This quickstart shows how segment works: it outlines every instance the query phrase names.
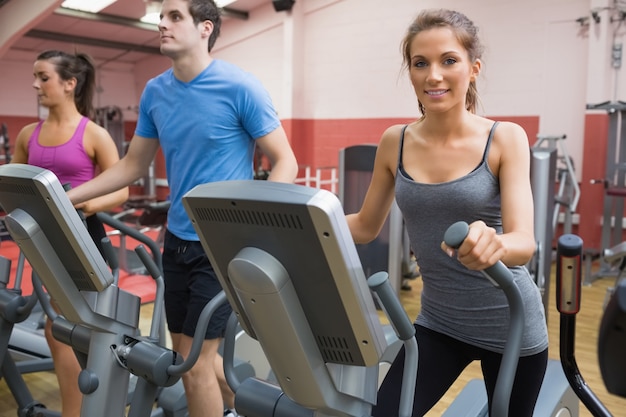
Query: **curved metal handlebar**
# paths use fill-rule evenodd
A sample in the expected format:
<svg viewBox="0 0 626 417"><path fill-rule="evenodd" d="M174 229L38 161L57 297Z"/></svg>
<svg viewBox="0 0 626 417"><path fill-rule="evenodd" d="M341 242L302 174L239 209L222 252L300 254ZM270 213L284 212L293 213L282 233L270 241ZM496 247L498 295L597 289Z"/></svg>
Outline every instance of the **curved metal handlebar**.
<svg viewBox="0 0 626 417"><path fill-rule="evenodd" d="M154 240L127 224L115 218L109 214L104 212L98 212L96 215L100 221L112 227L121 231L122 233L131 237L149 248L155 263L159 269L162 269L162 255L160 247Z"/></svg>
<svg viewBox="0 0 626 417"><path fill-rule="evenodd" d="M521 348L521 344L525 323L524 307L519 288L515 284L512 273L500 260L498 263L481 271L489 280L504 291L510 307L510 323L508 335L498 376L490 415L494 417L508 417L510 398L515 376ZM469 225L464 222L457 222L450 226L444 234L444 243L453 248L459 248L469 233Z"/></svg>
<svg viewBox="0 0 626 417"><path fill-rule="evenodd" d="M402 386L398 411L398 417L411 416L413 407L419 357L417 341L415 337L415 328L409 319L398 298L391 286L389 282L387 272L378 272L368 278L367 282L370 289L376 293L387 316L399 339L403 341L405 352L405 360L402 381Z"/></svg>
<svg viewBox="0 0 626 417"><path fill-rule="evenodd" d="M578 368L575 353L575 343L576 315L580 309L581 296L583 240L579 236L572 234L564 234L557 240L557 252L556 285L557 289L556 300L557 308L560 314L560 357L563 370L568 381L574 392L589 411L596 417L608 417L613 416L610 412L586 383Z"/></svg>
<svg viewBox="0 0 626 417"><path fill-rule="evenodd" d="M509 287L514 284L512 275L509 269L501 262L497 262L497 263L481 271L485 277L491 281L496 286L504 288ZM459 221L448 228L444 235L444 242L449 246L453 248L458 249L466 238L469 232L469 225L465 222Z"/></svg>
<svg viewBox="0 0 626 417"><path fill-rule="evenodd" d="M204 334L208 326L211 317L220 306L228 301L227 297L224 291L220 291L203 309L197 322L197 324L190 350L188 356L182 363L169 366L167 370L168 374L171 375L179 376L188 371L197 361L200 355L204 338Z"/></svg>

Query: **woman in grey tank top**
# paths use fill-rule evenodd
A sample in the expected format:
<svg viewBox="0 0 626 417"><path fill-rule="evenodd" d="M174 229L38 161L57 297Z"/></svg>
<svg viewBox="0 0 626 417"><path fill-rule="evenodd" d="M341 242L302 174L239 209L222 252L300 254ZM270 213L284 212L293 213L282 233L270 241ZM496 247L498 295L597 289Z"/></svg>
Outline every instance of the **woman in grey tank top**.
<svg viewBox="0 0 626 417"><path fill-rule="evenodd" d="M423 279L422 308L415 322L416 334L420 353L413 416L422 416L441 398L467 365L476 359L480 361L490 403L509 326L509 311L505 295L484 278L479 271L500 261L509 267L523 296L526 316L522 350L510 403L510 417L531 417L546 369L548 342L545 315L539 291L525 267L535 251L532 196L529 177L530 157L528 138L521 126L508 122L498 123L475 114L477 102L476 79L480 73L482 48L477 36L478 30L464 14L448 10L424 10L411 24L402 43L404 63L417 96L421 118L405 126L391 126L383 134L378 147L372 180L360 211L346 216L355 242L366 243L375 238L380 231L395 197L403 216ZM373 415L384 417L397 416L404 355L402 351L395 360L380 389ZM447 226L461 220L470 224L469 235L456 252L441 242Z"/></svg>

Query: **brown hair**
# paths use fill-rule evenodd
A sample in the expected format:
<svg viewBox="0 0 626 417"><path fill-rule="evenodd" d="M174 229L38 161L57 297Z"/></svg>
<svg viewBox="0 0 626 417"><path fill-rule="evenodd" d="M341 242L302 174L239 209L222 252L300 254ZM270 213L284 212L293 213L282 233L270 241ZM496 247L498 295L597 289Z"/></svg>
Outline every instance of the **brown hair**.
<svg viewBox="0 0 626 417"><path fill-rule="evenodd" d="M410 50L411 43L417 34L423 31L440 27L447 27L452 29L461 45L465 48L472 62L481 58L484 49L478 37L478 29L470 19L462 13L455 11L443 9L429 9L421 12L415 19L409 27L401 44L404 67L408 69L411 61ZM476 81L471 81L466 96L466 109L475 114L478 101L478 93L476 85ZM423 104L418 102L420 112L424 115L425 109Z"/></svg>
<svg viewBox="0 0 626 417"><path fill-rule="evenodd" d="M43 60L51 62L55 67L56 72L62 80L67 81L73 78L77 79L74 94L74 101L79 112L86 117L93 118L94 114L93 101L95 93L96 82L95 75L95 67L93 61L87 54L81 53L70 54L59 50L49 50L43 52L37 56L37 60Z"/></svg>
<svg viewBox="0 0 626 417"><path fill-rule="evenodd" d="M208 49L209 53L212 49L220 33L221 23L221 10L217 6L213 0L186 0L189 4L189 11L196 25L206 20L213 22L213 31L209 38Z"/></svg>

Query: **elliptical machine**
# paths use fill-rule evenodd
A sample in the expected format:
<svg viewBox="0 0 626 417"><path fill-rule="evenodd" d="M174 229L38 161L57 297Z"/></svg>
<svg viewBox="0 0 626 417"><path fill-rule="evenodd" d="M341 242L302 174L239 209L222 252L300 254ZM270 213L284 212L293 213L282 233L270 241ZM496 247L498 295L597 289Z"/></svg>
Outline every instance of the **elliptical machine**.
<svg viewBox="0 0 626 417"><path fill-rule="evenodd" d="M94 417L125 416L128 405L128 417L168 416L165 414L153 414L155 400L178 383L182 374L190 369L198 358L210 316L217 306L209 304L205 309L205 319L198 322L195 338L188 358L184 358L159 343L158 333L162 316L162 302L156 301L150 336L140 336L138 326L140 301L138 297L121 289L114 284L114 274L106 263L55 175L48 170L24 164L0 165L0 204L7 213L5 220L8 229L52 298L56 300L61 313L53 318L53 333L56 338L73 347L83 368L78 381L83 397L81 416ZM137 254L147 260L146 265L157 282L157 299L161 300L163 290L160 270L145 249ZM131 391L131 375L137 377Z"/></svg>
<svg viewBox="0 0 626 417"><path fill-rule="evenodd" d="M587 384L578 368L575 355L576 314L580 311L582 276L582 259L583 241L578 235L567 234L559 237L557 249L557 308L560 314L560 356L563 369L572 388L585 406L595 417L612 417L611 413ZM626 398L626 281L620 280L610 295L601 321L598 339L598 356L601 374L607 389L610 393Z"/></svg>
<svg viewBox="0 0 626 417"><path fill-rule="evenodd" d="M376 399L378 364L387 347L369 289L375 291L399 338L405 343L406 353L404 377L398 416L411 416L417 362L414 329L383 272L375 274L366 280L340 204L332 193L291 184L244 181L231 181L197 186L183 197L183 202L237 317L246 332L259 341L276 376L278 384L251 378L233 383L227 371L227 377L235 394L235 408L246 417L367 417ZM491 416L504 417L508 414L508 404L518 358L524 317L521 298L508 269L501 264L486 272L505 290L512 301L513 321ZM450 228L445 238L451 246L458 246L466 236L468 225L463 223Z"/></svg>

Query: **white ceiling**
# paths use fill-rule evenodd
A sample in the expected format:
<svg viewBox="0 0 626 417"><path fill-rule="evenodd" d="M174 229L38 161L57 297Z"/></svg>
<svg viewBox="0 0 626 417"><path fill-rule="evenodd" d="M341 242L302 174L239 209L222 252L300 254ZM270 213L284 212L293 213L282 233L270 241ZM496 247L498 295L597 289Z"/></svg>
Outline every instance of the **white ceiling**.
<svg viewBox="0 0 626 417"><path fill-rule="evenodd" d="M134 63L153 54L159 54L159 38L156 26L142 23L138 20L145 14L145 0L119 0L96 14L84 13L60 8L43 20L12 45L10 50L28 52L35 55L47 49L78 50L89 54L98 61L115 61L123 63ZM260 6L271 2L271 0L237 0L224 10L224 19L247 19L249 12ZM3 6L12 1L24 1L22 0L0 0L0 14Z"/></svg>

